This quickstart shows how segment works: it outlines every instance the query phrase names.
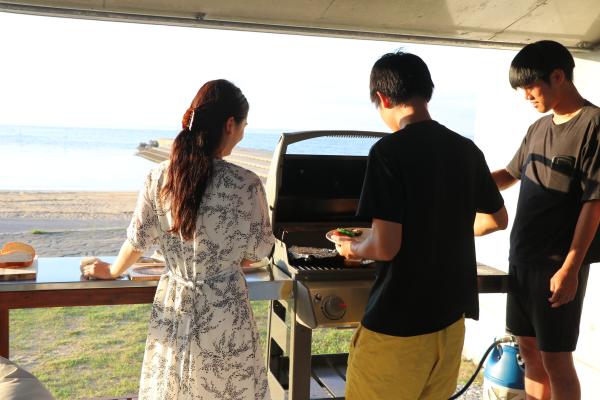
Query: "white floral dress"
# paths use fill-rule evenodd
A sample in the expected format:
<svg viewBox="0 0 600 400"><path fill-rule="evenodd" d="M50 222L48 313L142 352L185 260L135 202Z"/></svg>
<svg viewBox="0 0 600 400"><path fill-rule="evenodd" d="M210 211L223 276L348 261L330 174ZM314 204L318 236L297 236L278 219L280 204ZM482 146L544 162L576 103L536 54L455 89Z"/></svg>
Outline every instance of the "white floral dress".
<svg viewBox="0 0 600 400"><path fill-rule="evenodd" d="M169 233L172 220L170 213L159 200L159 192L166 177L167 161L151 171L139 196L135 212L128 230L128 241L139 251L147 250L153 243L159 245L166 259L167 272L160 279L154 300L142 370L139 395L140 400L154 399L202 400L270 399L258 334L249 301L247 286L240 266L242 259L258 260L270 254L274 241L269 221L265 193L261 181L254 173L222 160L215 160L212 182L207 188L202 201L193 240L185 241L180 236Z"/></svg>

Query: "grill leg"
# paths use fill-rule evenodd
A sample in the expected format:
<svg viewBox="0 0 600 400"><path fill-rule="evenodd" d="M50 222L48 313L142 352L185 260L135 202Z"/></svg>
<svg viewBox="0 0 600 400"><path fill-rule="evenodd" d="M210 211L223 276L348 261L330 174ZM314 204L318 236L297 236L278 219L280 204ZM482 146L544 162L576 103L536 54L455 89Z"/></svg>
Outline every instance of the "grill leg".
<svg viewBox="0 0 600 400"><path fill-rule="evenodd" d="M267 349L267 371L273 400L305 400L310 399L311 369L311 352L312 330L297 322L294 306L294 299L288 301L271 301L268 326Z"/></svg>
<svg viewBox="0 0 600 400"><path fill-rule="evenodd" d="M266 359L269 384L273 400L282 400L286 399L287 395L286 391L288 386L289 378L288 373L289 369L288 360L285 353L287 349L289 333L289 327L286 326L286 308L282 302L276 300L270 302L270 310L268 319Z"/></svg>
<svg viewBox="0 0 600 400"><path fill-rule="evenodd" d="M290 378L289 391L289 400L305 400L310 398L311 357L311 346L312 330L298 323L294 315L292 325L290 345L290 369L289 374Z"/></svg>

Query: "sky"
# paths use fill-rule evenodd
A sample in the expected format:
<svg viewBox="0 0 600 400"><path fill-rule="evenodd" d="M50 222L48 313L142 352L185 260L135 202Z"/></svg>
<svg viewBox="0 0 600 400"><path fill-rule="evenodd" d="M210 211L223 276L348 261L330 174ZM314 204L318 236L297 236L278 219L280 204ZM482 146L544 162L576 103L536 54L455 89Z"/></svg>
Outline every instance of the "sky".
<svg viewBox="0 0 600 400"><path fill-rule="evenodd" d="M284 129L363 129L386 130L369 98L368 81L371 66L382 54L400 49L418 54L429 65L436 88L431 104L432 114L452 129L469 132L473 129L472 112L490 66L501 66L505 72L515 52L508 51L409 44L390 42L300 36L82 20L0 13L0 125L24 125L154 129L178 129L183 113L201 85L209 79L223 78L231 80L242 89L250 103L249 128ZM495 78L507 80L507 76Z"/></svg>

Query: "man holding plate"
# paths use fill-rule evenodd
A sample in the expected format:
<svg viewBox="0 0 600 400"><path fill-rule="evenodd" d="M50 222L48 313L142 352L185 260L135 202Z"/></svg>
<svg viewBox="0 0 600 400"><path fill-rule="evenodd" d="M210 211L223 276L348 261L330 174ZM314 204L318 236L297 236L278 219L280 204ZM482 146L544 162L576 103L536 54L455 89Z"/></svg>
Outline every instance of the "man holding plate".
<svg viewBox="0 0 600 400"><path fill-rule="evenodd" d="M351 259L373 259L381 263L381 268L370 295L363 320L353 336L350 348L347 376L346 395L347 400L366 399L393 400L446 399L455 391L464 338L464 317L479 318L474 237L506 228L508 219L503 200L492 178L483 154L472 141L448 129L431 118L427 108L434 87L427 65L416 55L399 52L384 55L373 66L370 78L370 96L384 122L394 133L378 141L370 150L358 214L372 219L371 232L360 241L336 237L336 248L341 255Z"/></svg>

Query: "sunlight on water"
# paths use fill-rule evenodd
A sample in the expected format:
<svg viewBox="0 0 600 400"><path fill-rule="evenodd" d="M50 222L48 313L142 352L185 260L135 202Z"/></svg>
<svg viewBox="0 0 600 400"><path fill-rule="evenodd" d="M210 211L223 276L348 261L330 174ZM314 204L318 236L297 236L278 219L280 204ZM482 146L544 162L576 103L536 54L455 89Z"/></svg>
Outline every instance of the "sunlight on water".
<svg viewBox="0 0 600 400"><path fill-rule="evenodd" d="M146 174L156 164L135 155L138 143L160 138L173 138L178 132L166 131L145 131L137 130L41 127L0 126L0 142L2 146L3 156L0 160L0 190L53 191L137 191L142 187ZM324 137L293 144L288 149L288 153L306 154L366 155L375 139L353 139ZM238 146L269 151L273 151L283 130L253 130L249 129Z"/></svg>
<svg viewBox="0 0 600 400"><path fill-rule="evenodd" d="M157 131L137 131L65 128L23 127L0 127L0 139L3 155L0 159L0 190L44 190L127 191L136 191L142 187L146 174L156 164L135 155L138 142L169 135L169 132Z"/></svg>
<svg viewBox="0 0 600 400"><path fill-rule="evenodd" d="M0 159L0 170L3 174L0 184L0 190L45 190L127 191L136 190L142 187L145 175L154 164L144 159L134 156L133 150L114 150L108 151L93 149L68 149L57 146L22 146L11 145L2 147L6 155Z"/></svg>

